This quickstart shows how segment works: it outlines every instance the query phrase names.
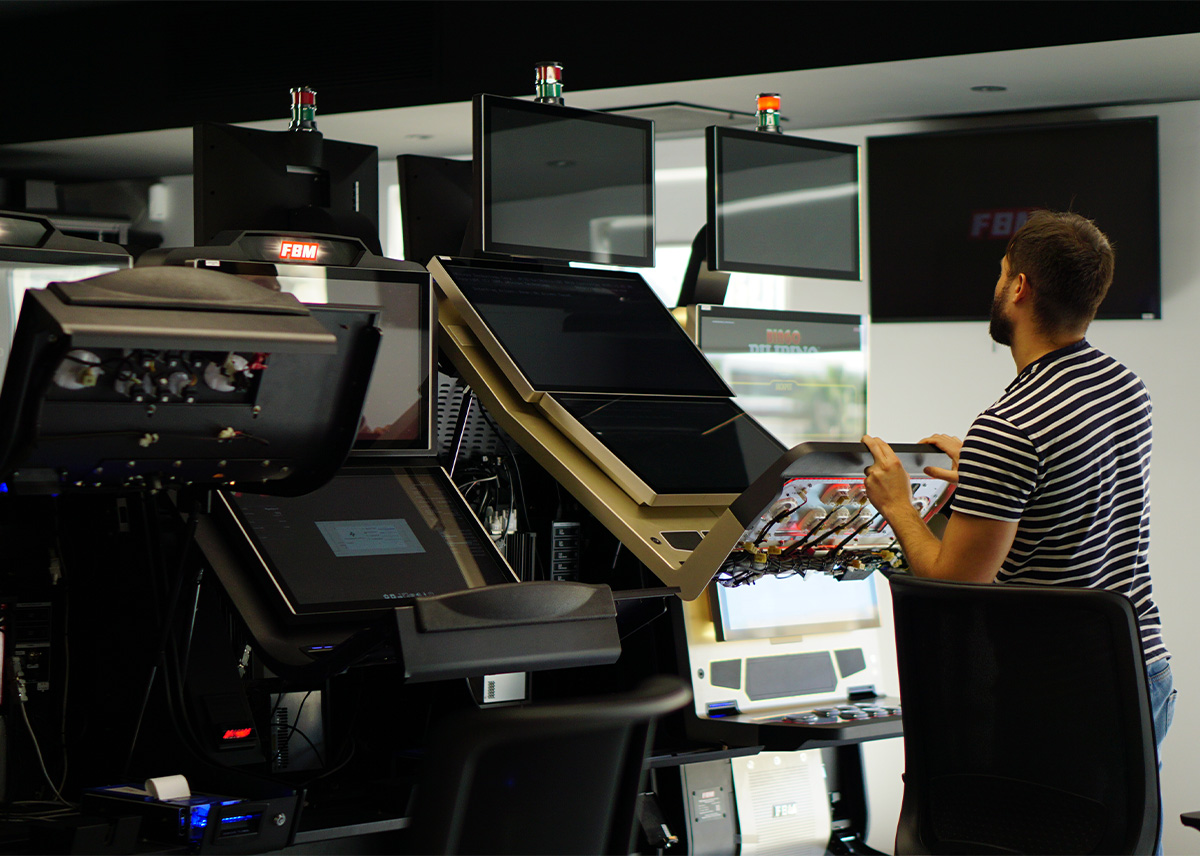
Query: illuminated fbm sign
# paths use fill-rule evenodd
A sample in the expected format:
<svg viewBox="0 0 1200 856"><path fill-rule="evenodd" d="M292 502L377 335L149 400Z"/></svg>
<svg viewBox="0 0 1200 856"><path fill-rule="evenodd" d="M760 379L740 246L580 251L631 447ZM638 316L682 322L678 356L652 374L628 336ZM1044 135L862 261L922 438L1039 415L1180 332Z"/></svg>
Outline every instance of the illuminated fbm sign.
<svg viewBox="0 0 1200 856"><path fill-rule="evenodd" d="M289 260L316 261L320 246L318 242L283 240L280 245L279 258Z"/></svg>

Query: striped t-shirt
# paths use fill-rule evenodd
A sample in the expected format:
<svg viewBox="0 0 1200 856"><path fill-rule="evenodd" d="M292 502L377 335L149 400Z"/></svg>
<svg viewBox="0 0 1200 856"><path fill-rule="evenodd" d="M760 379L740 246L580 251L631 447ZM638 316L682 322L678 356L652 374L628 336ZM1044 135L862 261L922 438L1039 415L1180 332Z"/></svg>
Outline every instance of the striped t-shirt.
<svg viewBox="0 0 1200 856"><path fill-rule="evenodd" d="M1135 373L1083 341L1046 355L1027 366L1008 387L1002 398L976 418L965 439L959 464L960 482L953 499L953 511L999 520L1019 521L1015 540L996 581L1103 588L1129 597L1139 618L1142 643L1147 663L1166 657L1159 611L1153 600L1147 554L1149 534L1149 471L1151 452L1151 402L1147 391Z"/></svg>

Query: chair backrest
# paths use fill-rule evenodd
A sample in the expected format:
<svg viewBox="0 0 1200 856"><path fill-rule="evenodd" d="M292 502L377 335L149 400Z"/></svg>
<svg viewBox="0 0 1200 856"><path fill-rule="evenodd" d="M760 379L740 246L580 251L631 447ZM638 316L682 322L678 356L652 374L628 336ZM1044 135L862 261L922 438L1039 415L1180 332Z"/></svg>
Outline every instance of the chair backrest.
<svg viewBox="0 0 1200 856"><path fill-rule="evenodd" d="M656 719L690 702L691 688L677 677L660 676L647 681L630 693L560 703L468 712L447 720L435 733L427 760L426 774L418 785L413 816L414 843L420 853L475 854L629 854L634 831L635 814L645 759L652 742Z"/></svg>
<svg viewBox="0 0 1200 856"><path fill-rule="evenodd" d="M952 583L894 575L891 580L904 729L905 785L896 845L896 853L1150 853L1157 842L1159 814L1158 768L1143 656L1136 616L1128 599L1108 591L1027 585Z"/></svg>

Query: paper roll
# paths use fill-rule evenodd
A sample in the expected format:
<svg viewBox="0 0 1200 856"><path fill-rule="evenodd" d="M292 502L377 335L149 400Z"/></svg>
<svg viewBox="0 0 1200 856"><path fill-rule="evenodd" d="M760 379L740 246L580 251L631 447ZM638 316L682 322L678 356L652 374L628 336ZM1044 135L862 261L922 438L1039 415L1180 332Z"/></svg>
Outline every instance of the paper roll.
<svg viewBox="0 0 1200 856"><path fill-rule="evenodd" d="M189 798L191 794L188 782L183 775L172 775L163 777L150 778L145 781L145 790L154 798L160 800L172 800Z"/></svg>

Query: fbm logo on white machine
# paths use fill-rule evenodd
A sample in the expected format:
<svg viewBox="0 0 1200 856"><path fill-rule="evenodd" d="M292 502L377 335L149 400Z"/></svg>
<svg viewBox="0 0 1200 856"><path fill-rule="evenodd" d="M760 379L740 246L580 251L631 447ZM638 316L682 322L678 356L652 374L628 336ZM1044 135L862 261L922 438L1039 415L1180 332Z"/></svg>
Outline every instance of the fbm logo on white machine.
<svg viewBox="0 0 1200 856"><path fill-rule="evenodd" d="M280 247L279 258L293 260L316 261L320 246L319 242L312 242L283 240Z"/></svg>
<svg viewBox="0 0 1200 856"><path fill-rule="evenodd" d="M773 817L777 818L791 816L799 815L799 804L794 802L793 803L773 805Z"/></svg>

